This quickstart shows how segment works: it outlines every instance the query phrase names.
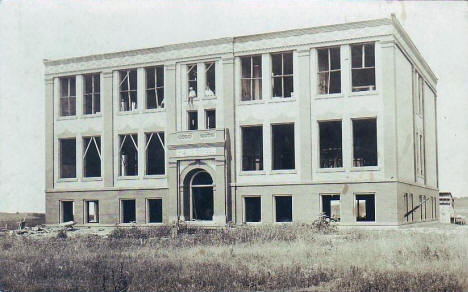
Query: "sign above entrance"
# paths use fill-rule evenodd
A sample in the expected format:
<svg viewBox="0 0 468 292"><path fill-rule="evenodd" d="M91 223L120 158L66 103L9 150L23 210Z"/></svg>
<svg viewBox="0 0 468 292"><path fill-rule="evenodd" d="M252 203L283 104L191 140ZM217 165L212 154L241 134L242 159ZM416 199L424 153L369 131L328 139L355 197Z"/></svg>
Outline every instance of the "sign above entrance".
<svg viewBox="0 0 468 292"><path fill-rule="evenodd" d="M197 156L202 156L215 155L216 153L216 148L214 147L200 147L196 148L189 148L177 149L176 152L176 156L178 157Z"/></svg>

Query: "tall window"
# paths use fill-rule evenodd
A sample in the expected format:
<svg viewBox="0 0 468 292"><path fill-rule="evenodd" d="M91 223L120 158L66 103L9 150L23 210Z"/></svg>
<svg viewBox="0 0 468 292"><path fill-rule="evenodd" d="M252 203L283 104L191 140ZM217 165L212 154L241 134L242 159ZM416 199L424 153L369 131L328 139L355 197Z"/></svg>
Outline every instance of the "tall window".
<svg viewBox="0 0 468 292"><path fill-rule="evenodd" d="M205 122L206 123L205 126L206 129L212 129L216 128L216 112L213 108L213 110L205 110L206 119Z"/></svg>
<svg viewBox="0 0 468 292"><path fill-rule="evenodd" d="M188 111L188 130L198 130L198 112L196 111Z"/></svg>
<svg viewBox="0 0 468 292"><path fill-rule="evenodd" d="M292 52L287 53L271 54L272 62L272 77L273 97L291 98L294 94L293 83L293 56Z"/></svg>
<svg viewBox="0 0 468 292"><path fill-rule="evenodd" d="M377 166L377 132L376 119L361 119L352 121L353 129L353 164L355 167L370 166Z"/></svg>
<svg viewBox="0 0 468 292"><path fill-rule="evenodd" d="M326 94L341 93L341 75L340 52L340 47L334 47L332 48L325 48L317 50L318 60L318 90L320 94Z"/></svg>
<svg viewBox="0 0 468 292"><path fill-rule="evenodd" d="M147 211L148 209L147 218L147 222L150 223L162 223L162 199L148 199L147 202Z"/></svg>
<svg viewBox="0 0 468 292"><path fill-rule="evenodd" d="M99 202L97 201L85 201L85 210L86 214L85 215L86 219L86 223L99 223Z"/></svg>
<svg viewBox="0 0 468 292"><path fill-rule="evenodd" d="M242 171L250 171L263 170L263 130L262 126L255 126L251 127L242 127Z"/></svg>
<svg viewBox="0 0 468 292"><path fill-rule="evenodd" d="M119 156L120 160L119 175L122 176L138 176L138 143L137 134L127 134L125 135L119 135L120 139Z"/></svg>
<svg viewBox="0 0 468 292"><path fill-rule="evenodd" d="M325 122L319 122L320 140L320 168L338 168L343 166L342 151L342 126L341 121L329 121Z"/></svg>
<svg viewBox="0 0 468 292"><path fill-rule="evenodd" d="M125 70L119 72L120 76L120 111L132 111L137 109L137 70Z"/></svg>
<svg viewBox="0 0 468 292"><path fill-rule="evenodd" d="M146 108L151 109L164 108L164 66L156 66L158 67L146 68Z"/></svg>
<svg viewBox="0 0 468 292"><path fill-rule="evenodd" d="M424 81L422 77L419 73L415 73L416 78L415 91L415 96L416 100L415 101L416 113L422 116L424 111L423 109L424 105Z"/></svg>
<svg viewBox="0 0 468 292"><path fill-rule="evenodd" d="M83 150L83 171L84 177L101 177L101 140L99 136L95 137L89 137L83 138L83 144L85 148Z"/></svg>
<svg viewBox="0 0 468 292"><path fill-rule="evenodd" d="M424 177L424 162L425 158L424 149L424 137L421 133L416 133L416 167L417 175L421 177Z"/></svg>
<svg viewBox="0 0 468 292"><path fill-rule="evenodd" d="M373 42L369 44L365 44L351 45L352 63L352 92L363 91L368 91L376 89L375 77L375 46Z"/></svg>
<svg viewBox="0 0 468 292"><path fill-rule="evenodd" d="M165 173L165 151L164 132L155 132L153 133L146 133L146 143L145 147L146 155L146 175L161 175Z"/></svg>
<svg viewBox="0 0 468 292"><path fill-rule="evenodd" d="M76 79L73 75L73 77L66 77L60 78L60 116L76 116Z"/></svg>
<svg viewBox="0 0 468 292"><path fill-rule="evenodd" d="M59 140L60 162L60 178L76 178L76 138L68 138Z"/></svg>
<svg viewBox="0 0 468 292"><path fill-rule="evenodd" d="M280 125L272 125L272 143L273 163L272 168L273 170L294 169L295 167L295 154L294 131L294 124L282 124Z"/></svg>
<svg viewBox="0 0 468 292"><path fill-rule="evenodd" d="M206 80L205 91L205 96L215 96L216 94L216 82L215 71L216 63L214 62L207 62L209 63L205 63Z"/></svg>
<svg viewBox="0 0 468 292"><path fill-rule="evenodd" d="M262 60L260 55L256 56L241 57L241 61L242 73L241 77L242 95L241 97L242 101L257 100L262 100Z"/></svg>
<svg viewBox="0 0 468 292"><path fill-rule="evenodd" d="M84 90L84 115L92 114L100 113L100 73L96 74L90 74L84 76L85 85Z"/></svg>
<svg viewBox="0 0 468 292"><path fill-rule="evenodd" d="M187 88L188 92L187 92L189 100L190 100L197 97L197 64L189 64L191 65L187 65Z"/></svg>

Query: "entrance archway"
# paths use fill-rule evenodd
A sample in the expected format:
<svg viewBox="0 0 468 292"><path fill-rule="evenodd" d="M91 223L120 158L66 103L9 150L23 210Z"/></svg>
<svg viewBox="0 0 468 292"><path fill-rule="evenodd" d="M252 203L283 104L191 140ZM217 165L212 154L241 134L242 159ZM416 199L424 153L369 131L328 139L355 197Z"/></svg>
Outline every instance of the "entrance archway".
<svg viewBox="0 0 468 292"><path fill-rule="evenodd" d="M214 201L213 188L214 186L212 177L208 172L202 169L194 169L188 173L184 180L184 216L186 220L194 220L209 221L213 220L214 206Z"/></svg>

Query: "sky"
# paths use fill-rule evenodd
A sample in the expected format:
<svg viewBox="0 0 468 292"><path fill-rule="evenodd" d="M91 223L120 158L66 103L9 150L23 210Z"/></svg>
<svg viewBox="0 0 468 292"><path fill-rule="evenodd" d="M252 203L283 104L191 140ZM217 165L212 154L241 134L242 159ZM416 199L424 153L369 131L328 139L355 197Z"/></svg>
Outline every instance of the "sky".
<svg viewBox="0 0 468 292"><path fill-rule="evenodd" d="M427 1L410 2L390 1L306 1L250 0L148 1L138 0L120 1L72 0L46 1L0 0L0 212L41 212L45 211L44 178L44 122L44 72L43 59L55 59L153 47L169 44L325 25L386 17L394 12L425 59L439 78L438 93L439 177L441 191L449 191L456 196L468 196L468 1L445 2Z"/></svg>

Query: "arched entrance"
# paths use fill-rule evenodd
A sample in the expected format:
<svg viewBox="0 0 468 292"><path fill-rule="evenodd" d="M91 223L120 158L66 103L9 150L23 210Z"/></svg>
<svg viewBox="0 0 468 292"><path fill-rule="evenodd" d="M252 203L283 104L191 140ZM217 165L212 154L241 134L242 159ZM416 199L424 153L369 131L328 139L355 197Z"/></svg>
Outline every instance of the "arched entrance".
<svg viewBox="0 0 468 292"><path fill-rule="evenodd" d="M204 220L209 221L213 220L214 206L214 186L212 177L208 172L202 169L194 169L187 174L184 180L184 214L185 220Z"/></svg>

